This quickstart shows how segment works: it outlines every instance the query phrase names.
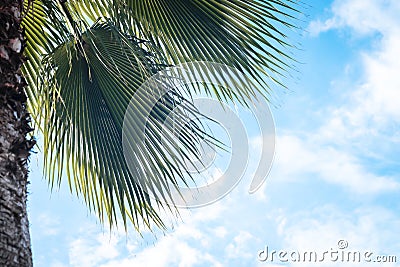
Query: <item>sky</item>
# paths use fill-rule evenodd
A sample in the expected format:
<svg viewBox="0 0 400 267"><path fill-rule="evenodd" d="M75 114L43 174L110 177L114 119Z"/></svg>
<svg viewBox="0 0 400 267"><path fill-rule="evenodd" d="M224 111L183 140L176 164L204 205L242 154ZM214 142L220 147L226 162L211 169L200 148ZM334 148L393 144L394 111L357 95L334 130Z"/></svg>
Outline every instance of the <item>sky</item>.
<svg viewBox="0 0 400 267"><path fill-rule="evenodd" d="M248 194L251 177L251 170L257 164L255 156L260 147L258 136L250 136L249 143L251 154L247 171L239 184L222 200L201 208L180 210L180 220L167 217L173 227L165 233L144 232L142 238L131 229L127 234L122 228L109 231L107 226L100 225L94 214L90 214L82 201L70 193L66 184L51 192L41 174L40 151L31 158L31 165L28 209L30 220L34 265L40 267L128 267L135 266L167 267L284 266L400 266L400 164L398 160L400 149L400 59L400 2L396 0L306 0L308 17L304 17L304 31L297 38L302 47L293 55L300 60L296 77L287 81L288 89L271 107L276 127L276 145L275 158L270 173L262 187L254 194ZM329 254L335 252L359 252L363 257L368 253L370 262L343 262ZM319 255L319 262L296 262L296 252L300 254L315 252ZM390 258L378 256L397 256L397 263L373 262Z"/></svg>

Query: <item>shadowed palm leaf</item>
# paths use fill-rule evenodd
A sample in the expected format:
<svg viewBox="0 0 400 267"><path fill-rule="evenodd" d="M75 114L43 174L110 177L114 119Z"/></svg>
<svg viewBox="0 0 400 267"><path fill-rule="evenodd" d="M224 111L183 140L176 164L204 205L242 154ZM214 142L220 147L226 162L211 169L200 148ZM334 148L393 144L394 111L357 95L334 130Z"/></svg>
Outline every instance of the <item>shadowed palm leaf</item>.
<svg viewBox="0 0 400 267"><path fill-rule="evenodd" d="M196 152L196 143L206 136L201 126L194 123L186 126L179 140L174 140L172 126L159 127L171 111L180 104L183 109L180 119L184 121L187 114L199 115L189 100L173 87L157 104L151 113L146 130L146 141L142 147L135 150L136 172L128 168L123 153L121 139L124 116L131 99L137 90L149 77L169 65L192 61L212 61L235 67L253 79L250 87L247 80L220 81L220 84L238 83L241 89L234 91L228 86L211 87L220 100L237 100L246 105L259 89L266 98L269 91L258 88L268 88L270 78L277 83L276 74L282 75L291 66L287 63L290 58L285 52L288 45L280 26L291 27L289 13L296 12L294 1L274 1L180 0L174 1L152 0L80 0L71 0L67 3L44 0L36 1L29 4L29 11L24 20L28 42L27 54L30 59L24 68L29 84L28 92L31 111L44 138L45 170L51 184L60 184L63 172L68 177L71 189L82 195L89 206L97 212L102 220L106 218L113 224L120 211L125 225L129 216L137 229L143 220L149 228L152 221L162 228L163 224L154 206L162 203L151 199L146 192L168 192L161 198L168 198L169 183L176 186L179 179L186 180L188 174L181 170L189 152ZM143 111L149 101L145 95L140 95L132 119L141 119ZM227 80L210 70L199 74ZM160 142L167 139L167 144Z"/></svg>
<svg viewBox="0 0 400 267"><path fill-rule="evenodd" d="M279 80L279 76L284 74L292 67L289 62L293 59L289 56L287 48L291 46L286 40L284 27L296 27L289 22L297 20L292 14L297 14L298 1L284 0L253 0L249 1L229 0L178 0L174 1L162 0L126 0L126 6L123 12L113 12L114 16L121 18L120 22L123 28L136 34L141 34L143 39L151 40L167 57L169 63L175 64L193 61L206 61L222 63L235 68L254 79L254 87L243 86L243 90L237 95L225 88L216 89L215 93L220 99L229 100L237 100L245 105L249 98L259 88L269 89L271 81L284 86ZM73 1L78 7L91 6L93 10L98 10L97 1L84 0L82 1ZM87 10L86 14L93 17L100 15L107 16L109 13L93 12ZM119 1L103 0L111 5ZM265 90L262 94L267 97Z"/></svg>

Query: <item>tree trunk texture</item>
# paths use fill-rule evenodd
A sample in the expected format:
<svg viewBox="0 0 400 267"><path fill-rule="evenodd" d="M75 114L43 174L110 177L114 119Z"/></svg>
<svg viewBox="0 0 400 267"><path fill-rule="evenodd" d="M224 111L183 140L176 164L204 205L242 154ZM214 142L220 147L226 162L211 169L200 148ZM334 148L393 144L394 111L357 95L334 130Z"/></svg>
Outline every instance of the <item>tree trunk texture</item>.
<svg viewBox="0 0 400 267"><path fill-rule="evenodd" d="M27 98L24 89L26 83L21 73L20 68L25 59L23 55L25 44L23 31L20 26L23 10L23 0L0 0L0 267L32 267L32 257L29 230L29 224L26 210L28 175L27 160L35 141L26 137L31 130L30 125L30 117L26 109Z"/></svg>

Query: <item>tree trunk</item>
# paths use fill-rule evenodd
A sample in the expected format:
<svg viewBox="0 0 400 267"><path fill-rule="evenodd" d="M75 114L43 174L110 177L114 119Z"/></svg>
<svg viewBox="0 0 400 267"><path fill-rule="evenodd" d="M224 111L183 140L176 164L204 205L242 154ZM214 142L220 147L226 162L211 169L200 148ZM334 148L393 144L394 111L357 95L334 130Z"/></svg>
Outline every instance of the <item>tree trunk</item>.
<svg viewBox="0 0 400 267"><path fill-rule="evenodd" d="M23 52L25 44L22 30L20 26L23 0L0 0L0 267L32 267L32 258L29 231L29 225L26 208L28 176L27 163L30 151L35 142L27 138L27 134L32 130L29 125L30 117L26 109L27 98L24 89L26 83L19 69L24 61Z"/></svg>

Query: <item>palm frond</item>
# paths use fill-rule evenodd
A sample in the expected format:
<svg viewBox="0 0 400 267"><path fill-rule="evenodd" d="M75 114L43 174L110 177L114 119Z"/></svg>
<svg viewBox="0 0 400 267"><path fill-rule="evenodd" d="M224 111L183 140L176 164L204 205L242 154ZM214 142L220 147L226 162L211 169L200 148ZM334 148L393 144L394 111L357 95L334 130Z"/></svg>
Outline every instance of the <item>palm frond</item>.
<svg viewBox="0 0 400 267"><path fill-rule="evenodd" d="M163 228L163 224L153 206L162 203L150 198L148 193L158 194L161 199L167 200L170 185L177 187L177 179L187 179L188 173L182 171L187 151L196 152L196 140L204 137L204 131L197 125L193 123L184 128L178 140L174 138L173 125L164 124L164 120L175 107L179 106L187 112L195 114L197 110L173 87L152 107L151 99L146 95L138 95L137 102L131 115L133 121L147 122L144 142L140 143L136 142L131 155L133 159L134 168L129 168L122 146L122 129L125 115L131 100L140 85L164 66L160 61L138 45L134 39L120 32L111 21L96 24L82 34L82 50L71 36L69 41L55 48L54 52L44 58L42 76L45 83L40 83L39 93L44 97L37 109L43 108L43 127L45 162L45 171L49 176L51 185L60 184L63 172L66 172L72 191L82 195L89 207L97 212L102 220L107 217L111 224L116 222L117 214L121 213L125 224L130 217L137 229L142 221L149 227L151 222ZM151 110L148 118L142 114L149 106ZM184 113L180 113L182 124L187 120ZM131 133L136 135L137 129L133 128Z"/></svg>
<svg viewBox="0 0 400 267"><path fill-rule="evenodd" d="M103 221L106 217L111 223L116 222L117 214L121 212L125 225L129 216L137 229L142 220L148 227L152 221L162 228L163 223L153 205L163 205L159 201L150 199L149 192L167 201L170 186L176 187L179 179L186 181L188 174L183 171L189 153L196 154L196 142L208 137L201 126L195 123L187 123L189 115L201 116L182 93L175 88L180 76L162 77L161 85L172 88L153 106L154 98L147 93L160 94L151 85L146 93L137 90L153 75L167 66L202 60L203 65L187 65L192 78L200 82L208 93L212 91L221 101L236 100L245 105L252 101L258 90L267 99L271 80L282 85L276 77L284 74L290 68L292 59L287 51L291 45L286 41L285 28L296 27L287 22L295 18L290 14L296 13L297 1L285 0L178 0L174 1L156 0L71 0L61 5L59 1L37 0L25 2L27 12L23 22L26 32L28 47L26 53L29 59L23 70L29 83L28 92L31 112L44 137L45 171L51 185L59 184L65 172L72 190L83 196L89 207L97 212ZM166 123L166 119L177 106L181 107L174 118L175 122L184 125L177 140L173 126ZM123 139L125 126L128 130L127 137L132 141L128 146L129 156L126 160ZM234 67L238 72L226 72L224 65ZM145 119L147 123L143 139L140 133ZM217 67L206 62L221 63ZM206 85L203 81L213 81L212 85Z"/></svg>
<svg viewBox="0 0 400 267"><path fill-rule="evenodd" d="M39 123L42 117L42 108L39 107L43 101L43 96L39 91L39 84L43 84L47 82L40 74L43 66L42 63L43 56L54 51L54 48L70 39L70 32L63 19L63 15L56 2L47 0L37 0L33 1L24 1L24 8L25 12L22 24L25 31L25 36L27 43L25 51L28 60L21 68L28 83L27 92L30 111L34 120L40 129L41 123Z"/></svg>
<svg viewBox="0 0 400 267"><path fill-rule="evenodd" d="M237 100L246 106L257 90L268 100L272 82L285 87L281 80L294 66L290 51L294 46L288 41L286 33L288 29L297 27L294 23L299 21L296 16L300 14L301 2L293 0L199 0L178 0L174 1L158 0L71 0L70 6L79 13L84 14L80 19L84 21L86 17L99 19L112 18L123 31L152 42L156 44L154 53L162 52L167 58L169 64L175 65L186 62L203 61L221 63L237 69L252 79L254 83L252 87L242 86L248 89L235 96L229 89L223 87L219 88L213 87L214 93L222 100ZM211 77L213 73L203 74Z"/></svg>
<svg viewBox="0 0 400 267"><path fill-rule="evenodd" d="M132 10L133 16L140 24L149 39L156 43L169 58L170 62L174 64L195 61L209 61L228 65L237 69L252 78L257 86L252 87L241 96L237 96L236 100L246 103L249 95L254 95L252 90L260 90L266 97L271 81L283 85L277 78L283 75L294 66L288 48L293 46L287 42L286 29L295 26L287 21L295 21L293 14L296 14L298 5L297 1L279 0L253 0L249 1L213 0L178 0L174 1L156 0L127 0L127 4ZM216 93L228 99L232 96L229 91L217 91Z"/></svg>

